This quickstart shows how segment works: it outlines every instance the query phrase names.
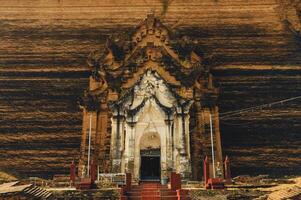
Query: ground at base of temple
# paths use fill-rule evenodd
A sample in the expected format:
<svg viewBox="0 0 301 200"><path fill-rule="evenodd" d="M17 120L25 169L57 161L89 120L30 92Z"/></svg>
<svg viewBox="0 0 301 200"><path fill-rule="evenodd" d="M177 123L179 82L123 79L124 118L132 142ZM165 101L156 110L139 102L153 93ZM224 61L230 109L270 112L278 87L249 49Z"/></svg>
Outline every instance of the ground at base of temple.
<svg viewBox="0 0 301 200"><path fill-rule="evenodd" d="M274 179L270 178L266 175L261 175L254 177L246 176L238 176L233 179L233 184L227 186L226 190L201 190L196 187L194 189L192 185L186 187L190 189L190 195L192 199L203 200L301 200L301 177L288 178Z"/></svg>
<svg viewBox="0 0 301 200"><path fill-rule="evenodd" d="M270 178L267 176L262 175L254 177L246 176L240 176L233 178L233 184L227 185L225 190L205 190L202 182L188 182L182 184L182 188L189 191L189 199L202 200L249 200L253 199L258 200L301 200L301 177L274 179ZM19 197L27 197L24 199L36 199L35 195L43 194L45 195L49 195L49 199L62 199L66 200L70 199L120 199L120 188L108 183L99 183L96 189L86 190L77 190L69 185L71 184L66 180L61 179L57 180L31 179L21 180L17 180L13 183L11 179L5 180L3 177L0 181L0 200L9 199ZM168 186L157 187L162 188L167 191ZM142 187L140 183L140 186L134 186L136 190ZM131 200L127 195L125 199ZM136 198L140 200L144 198Z"/></svg>

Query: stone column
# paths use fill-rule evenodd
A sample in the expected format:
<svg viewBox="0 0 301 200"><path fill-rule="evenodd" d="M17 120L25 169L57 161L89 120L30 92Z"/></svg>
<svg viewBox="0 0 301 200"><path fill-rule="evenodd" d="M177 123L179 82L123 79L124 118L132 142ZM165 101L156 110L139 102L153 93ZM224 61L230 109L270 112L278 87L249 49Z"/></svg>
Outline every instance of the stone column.
<svg viewBox="0 0 301 200"><path fill-rule="evenodd" d="M123 161L123 167L121 167L125 170L123 172L127 173L129 172L128 169L129 153L129 146L130 136L131 132L130 134L131 128L130 126L127 122L126 124L126 133L124 137L125 137L124 140L125 140L124 144L124 148L123 159L122 157Z"/></svg>
<svg viewBox="0 0 301 200"><path fill-rule="evenodd" d="M187 117L185 113L183 112L177 114L177 122L178 142L177 147L178 145L179 160L177 170L178 168L179 173L181 173L184 179L189 177L191 174L191 168L190 161L188 157L187 147L186 132L190 130L188 129L186 130Z"/></svg>
<svg viewBox="0 0 301 200"><path fill-rule="evenodd" d="M185 133L184 134L185 130L185 117L183 113L178 113L177 116L177 134L178 138L177 136L178 141L177 142L177 146L179 150L179 153L182 155L186 155L186 150L185 146L186 142ZM184 121L183 119L184 117Z"/></svg>
<svg viewBox="0 0 301 200"><path fill-rule="evenodd" d="M190 128L189 130L190 126L189 128L190 120L190 116L191 115L187 114L185 116L185 131L186 147L187 157L189 160L189 162L191 158L190 153Z"/></svg>
<svg viewBox="0 0 301 200"><path fill-rule="evenodd" d="M205 121L205 112L201 107L199 103L194 104L196 108L195 115L195 125L196 125L192 134L192 171L192 175L194 180L201 180L202 174L202 173L201 169L203 156L202 149L204 145L202 142L203 140L203 136L205 132L205 125L204 127Z"/></svg>
<svg viewBox="0 0 301 200"><path fill-rule="evenodd" d="M185 141L184 146L186 154L185 155L185 162L183 163L185 166L185 176L182 178L190 179L192 174L191 169L191 164L190 147L190 138L189 121L190 117L189 114L185 114L184 119L184 126L185 128L183 133L185 138Z"/></svg>
<svg viewBox="0 0 301 200"><path fill-rule="evenodd" d="M126 127L125 118L123 118L121 126L121 173L125 173L125 157L126 151L125 153L126 143Z"/></svg>
<svg viewBox="0 0 301 200"><path fill-rule="evenodd" d="M166 149L167 153L166 151L167 157L167 169L172 169L173 165L173 147L172 143L173 145L172 129L172 125L173 121L169 119L167 119L166 122Z"/></svg>
<svg viewBox="0 0 301 200"><path fill-rule="evenodd" d="M117 150L117 125L116 118L114 115L113 118L111 120L111 129L112 127L111 135L111 139L110 156L112 164L112 168L111 171L115 174L118 167L118 163L116 163L116 159L118 162Z"/></svg>
<svg viewBox="0 0 301 200"><path fill-rule="evenodd" d="M173 164L173 170L177 170L175 171L178 172L177 168L178 166L177 155L179 154L178 149L178 133L177 129L178 131L177 125L178 127L178 122L177 122L178 120L176 116L175 115L174 119L172 131L172 148Z"/></svg>
<svg viewBox="0 0 301 200"><path fill-rule="evenodd" d="M127 120L127 126L125 140L125 145L124 156L123 154L125 172L127 173L131 173L133 179L137 177L133 177L134 175L134 157L135 151L134 153L135 141L134 137L135 131L135 123L133 122L128 122Z"/></svg>
<svg viewBox="0 0 301 200"><path fill-rule="evenodd" d="M112 168L112 172L115 173L119 173L121 172L121 168L122 148L122 142L123 126L124 116L121 115L119 108L115 114L112 118L112 129L111 148Z"/></svg>
<svg viewBox="0 0 301 200"><path fill-rule="evenodd" d="M108 122L109 122L108 118L108 114L106 110L103 110L98 112L97 123L97 131L96 140L97 152L95 155L97 156L96 160L98 165L103 166L105 165L105 160L106 142L105 142L108 132L107 134ZM99 171L104 172L103 167L101 167Z"/></svg>
<svg viewBox="0 0 301 200"><path fill-rule="evenodd" d="M165 123L158 123L154 126L157 126L156 130L159 135L160 139L160 153L161 157L160 158L161 174L161 178L169 176L168 175L167 170L170 164L170 158L168 154L170 153L169 150L169 136L168 125Z"/></svg>
<svg viewBox="0 0 301 200"><path fill-rule="evenodd" d="M131 125L131 128L129 142L129 155L130 159L134 159L135 153L135 147L134 149L135 145L135 130L136 126L135 128L136 123L135 125Z"/></svg>
<svg viewBox="0 0 301 200"><path fill-rule="evenodd" d="M91 144L90 159L90 163L91 163L93 159L94 164L98 156L96 153L97 153L97 148L96 143L97 143L96 139L98 134L97 130L97 126L98 116L97 111L92 111L94 112L91 112L87 115L91 115L92 119L91 120Z"/></svg>

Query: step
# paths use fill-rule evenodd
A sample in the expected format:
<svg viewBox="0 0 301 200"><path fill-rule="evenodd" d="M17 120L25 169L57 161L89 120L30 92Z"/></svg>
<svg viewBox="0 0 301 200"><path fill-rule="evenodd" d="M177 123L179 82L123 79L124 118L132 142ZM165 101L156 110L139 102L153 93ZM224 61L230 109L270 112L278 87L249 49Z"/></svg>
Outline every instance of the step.
<svg viewBox="0 0 301 200"><path fill-rule="evenodd" d="M138 192L143 191L159 191L162 189L158 188L138 188L140 189L136 188L134 189L129 190L132 191Z"/></svg>
<svg viewBox="0 0 301 200"><path fill-rule="evenodd" d="M166 190L162 191L158 190L146 190L142 191L133 190L125 192L129 195L133 195L134 193L134 195L145 194L150 194L154 195L152 194L163 195L175 195L177 194L176 191Z"/></svg>
<svg viewBox="0 0 301 200"><path fill-rule="evenodd" d="M155 184L141 184L137 186L142 186L146 187L147 186L152 187L156 187L165 186L167 185Z"/></svg>
<svg viewBox="0 0 301 200"><path fill-rule="evenodd" d="M148 195L146 196L153 195L160 195L160 191L143 191L142 190L141 195Z"/></svg>
<svg viewBox="0 0 301 200"><path fill-rule="evenodd" d="M151 196L151 195L155 196L160 195L160 192L159 191L155 191L151 192L153 191L143 192L133 192L129 191L131 192L127 192L127 195L130 196Z"/></svg>
<svg viewBox="0 0 301 200"><path fill-rule="evenodd" d="M167 188L131 188L132 191L147 191L145 190L150 191L151 190L155 191L166 190L170 190Z"/></svg>
<svg viewBox="0 0 301 200"><path fill-rule="evenodd" d="M159 183L143 183L139 185L146 186L163 186Z"/></svg>
<svg viewBox="0 0 301 200"><path fill-rule="evenodd" d="M161 200L178 200L178 197L173 195L174 196L161 196Z"/></svg>
<svg viewBox="0 0 301 200"><path fill-rule="evenodd" d="M145 190L168 190L168 188L166 187L132 187L131 190L142 190L140 191Z"/></svg>
<svg viewBox="0 0 301 200"><path fill-rule="evenodd" d="M177 192L175 191L169 190L165 190L167 191L160 191L160 195L163 196L176 196L177 194Z"/></svg>
<svg viewBox="0 0 301 200"><path fill-rule="evenodd" d="M167 187L167 185L162 185L158 182L143 182L139 184L141 185L136 185L132 186L131 190L126 193L127 199L128 200L178 200L177 193L177 192L172 190ZM183 197L183 196L179 199L184 200L190 200L190 198L188 197Z"/></svg>
<svg viewBox="0 0 301 200"><path fill-rule="evenodd" d="M130 200L178 200L178 197L176 196L132 196L127 198Z"/></svg>
<svg viewBox="0 0 301 200"><path fill-rule="evenodd" d="M122 195L120 198L120 200L127 200L130 199L126 196Z"/></svg>
<svg viewBox="0 0 301 200"><path fill-rule="evenodd" d="M161 186L153 187L148 187L150 186L145 187L141 186L142 187L132 187L132 189L142 189L140 190L145 189L168 189L167 185L166 187L164 186L163 186L159 187Z"/></svg>
<svg viewBox="0 0 301 200"><path fill-rule="evenodd" d="M131 197L128 197L129 200L161 200L161 197L159 196L135 196Z"/></svg>

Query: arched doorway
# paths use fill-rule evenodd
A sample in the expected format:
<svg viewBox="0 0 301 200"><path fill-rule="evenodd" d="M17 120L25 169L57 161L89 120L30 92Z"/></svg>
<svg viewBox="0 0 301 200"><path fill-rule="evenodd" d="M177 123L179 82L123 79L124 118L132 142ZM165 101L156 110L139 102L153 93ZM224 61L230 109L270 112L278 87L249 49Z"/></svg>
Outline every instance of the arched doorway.
<svg viewBox="0 0 301 200"><path fill-rule="evenodd" d="M143 133L140 144L140 155L141 157L140 162L141 160L140 167L140 179L143 180L160 180L161 172L161 157L160 138L157 132L149 132L144 134Z"/></svg>

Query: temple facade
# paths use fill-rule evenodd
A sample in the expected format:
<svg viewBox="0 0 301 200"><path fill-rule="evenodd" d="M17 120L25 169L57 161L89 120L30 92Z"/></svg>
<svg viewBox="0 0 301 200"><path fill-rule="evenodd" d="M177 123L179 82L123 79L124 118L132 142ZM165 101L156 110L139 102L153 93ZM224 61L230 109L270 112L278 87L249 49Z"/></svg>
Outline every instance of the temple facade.
<svg viewBox="0 0 301 200"><path fill-rule="evenodd" d="M99 166L100 173L131 173L134 181L149 179L153 180L167 177L170 172L180 173L185 180L200 180L202 176L202 160L206 154L210 159L213 152L215 163L221 162L222 157L217 101L219 90L214 86L210 72L210 56L205 56L193 41L184 36L178 37L170 33L170 31L155 15L151 14L129 33L119 34L113 34L108 38L105 49L92 52L89 56L87 62L91 69L89 88L85 91L80 103L83 113L83 123L81 149L80 166L85 166L89 163L93 162Z"/></svg>

